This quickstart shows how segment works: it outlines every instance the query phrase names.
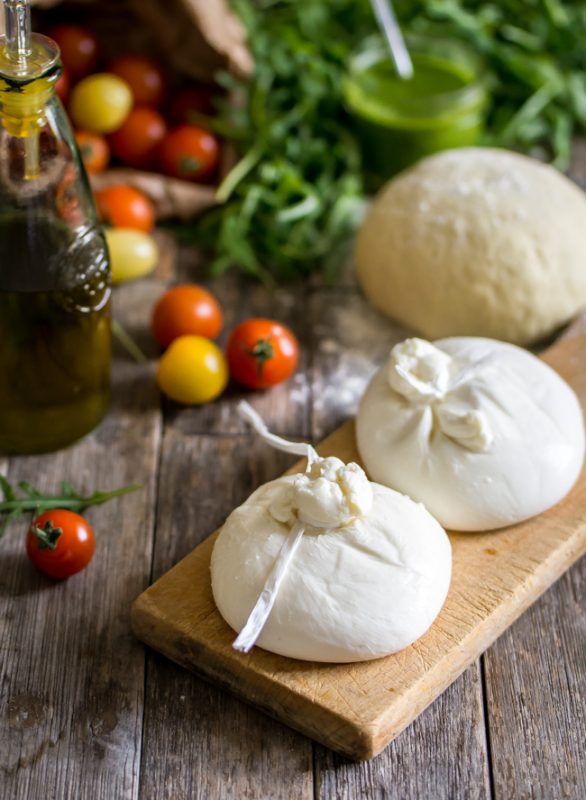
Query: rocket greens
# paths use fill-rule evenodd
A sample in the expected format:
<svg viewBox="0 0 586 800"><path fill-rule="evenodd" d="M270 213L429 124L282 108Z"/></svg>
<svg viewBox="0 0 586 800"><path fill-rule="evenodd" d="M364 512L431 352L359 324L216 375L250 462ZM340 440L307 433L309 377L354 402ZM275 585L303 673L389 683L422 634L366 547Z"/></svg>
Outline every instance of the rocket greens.
<svg viewBox="0 0 586 800"><path fill-rule="evenodd" d="M367 0L232 0L247 29L256 69L250 79L239 79L223 74L219 80L240 102L223 104L216 129L234 143L241 159L224 180L217 195L222 205L202 218L196 230L184 231L187 237L207 240L215 254L212 270L216 275L234 267L263 280L290 280L318 272L333 278L346 244L360 222L364 196L359 148L349 128L343 105L342 84L350 52L376 27ZM507 0L497 3L478 0L396 0L398 14L407 33L426 34L463 40L484 58L492 96L486 144L541 154L563 169L569 164L573 134L586 126L586 5L582 0Z"/></svg>

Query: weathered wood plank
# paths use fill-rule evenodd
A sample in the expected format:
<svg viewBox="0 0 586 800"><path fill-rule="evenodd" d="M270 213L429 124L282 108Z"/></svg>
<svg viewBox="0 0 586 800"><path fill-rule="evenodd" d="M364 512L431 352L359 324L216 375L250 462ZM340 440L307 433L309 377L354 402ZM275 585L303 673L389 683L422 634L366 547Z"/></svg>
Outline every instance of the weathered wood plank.
<svg viewBox="0 0 586 800"><path fill-rule="evenodd" d="M360 399L368 382L377 368L387 356L391 347L409 335L405 329L387 319L370 307L362 295L338 289L322 289L314 292L310 301L310 311L312 323L311 411L312 415L312 435L318 441L355 413Z"/></svg>
<svg viewBox="0 0 586 800"><path fill-rule="evenodd" d="M356 764L316 744L314 761L316 796L319 800L354 800L358 798L383 798L387 800L409 800L419 798L432 798L436 800L454 800L459 797L468 800L483 800L490 797L490 791L479 665L477 661L430 707L382 753L371 761Z"/></svg>
<svg viewBox="0 0 586 800"><path fill-rule="evenodd" d="M584 602L586 595L586 559L582 559L488 650L484 657L487 689L487 703L496 800L523 798L542 800L586 797L586 766L585 753L586 731L586 613Z"/></svg>
<svg viewBox="0 0 586 800"><path fill-rule="evenodd" d="M53 582L35 571L24 555L22 522L14 524L0 544L0 771L1 796L12 799L130 800L138 795L138 786L144 681L144 650L130 635L127 612L132 599L148 581L150 570L156 464L161 425L158 395L153 385L150 366L137 366L121 356L114 365L114 388L110 413L96 431L75 446L52 455L9 459L10 479L26 479L46 490L55 489L63 478L84 490L108 489L136 482L143 484L143 490L86 513L98 536L96 556L86 571L63 582ZM148 282L119 291L115 299L116 315L133 328L156 287Z"/></svg>
<svg viewBox="0 0 586 800"><path fill-rule="evenodd" d="M298 798L302 800L313 796L311 773L311 742L157 656L151 653L148 662L141 796L145 800L155 797L175 800L253 797L257 799ZM158 577L209 533L231 509L243 501L257 485L279 474L291 459L243 436L231 437L190 435L169 425L164 436L158 498L154 577Z"/></svg>

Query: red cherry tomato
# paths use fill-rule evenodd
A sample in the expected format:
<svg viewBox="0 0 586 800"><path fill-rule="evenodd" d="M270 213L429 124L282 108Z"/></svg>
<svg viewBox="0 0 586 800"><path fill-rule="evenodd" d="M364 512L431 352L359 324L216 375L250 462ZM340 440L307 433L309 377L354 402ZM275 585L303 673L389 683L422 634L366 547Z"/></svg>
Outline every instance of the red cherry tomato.
<svg viewBox="0 0 586 800"><path fill-rule="evenodd" d="M163 348L168 347L173 340L183 335L195 335L213 339L219 335L223 322L223 316L221 308L214 296L202 287L194 285L182 285L173 288L164 293L154 307L152 319L152 331L155 338Z"/></svg>
<svg viewBox="0 0 586 800"><path fill-rule="evenodd" d="M240 324L232 331L227 344L227 357L231 375L238 382L252 389L264 389L287 380L295 371L299 356L299 347L296 337L286 326L268 319L251 319Z"/></svg>
<svg viewBox="0 0 586 800"><path fill-rule="evenodd" d="M170 133L163 141L160 151L160 164L163 172L168 175L185 180L198 181L210 175L217 166L219 158L219 147L218 142L214 135L203 129L192 125L182 125Z"/></svg>
<svg viewBox="0 0 586 800"><path fill-rule="evenodd" d="M55 509L44 513L34 519L26 535L26 549L29 559L39 570L53 578L65 578L84 569L92 559L95 548L95 539L92 527L82 516L67 510Z"/></svg>
<svg viewBox="0 0 586 800"><path fill-rule="evenodd" d="M110 155L109 147L104 137L98 134L84 131L76 131L74 135L87 173L93 174L101 172L108 166Z"/></svg>
<svg viewBox="0 0 586 800"><path fill-rule="evenodd" d="M70 85L70 81L69 76L67 70L63 67L60 75L56 83L54 88L57 95L64 104L67 99L69 93Z"/></svg>
<svg viewBox="0 0 586 800"><path fill-rule="evenodd" d="M73 81L88 75L96 66L98 59L98 42L92 31L85 27L78 25L62 24L49 29L48 35L58 44L61 54L61 61Z"/></svg>
<svg viewBox="0 0 586 800"><path fill-rule="evenodd" d="M148 197L138 190L132 187L124 185L113 185L94 192L98 213L102 222L118 228L130 228L148 233L153 229L155 220L155 212L153 204Z"/></svg>
<svg viewBox="0 0 586 800"><path fill-rule="evenodd" d="M124 55L116 58L110 63L108 71L124 79L131 88L135 104L152 107L158 107L162 102L165 92L165 81L163 73L159 65L153 60L145 56L135 55Z"/></svg>
<svg viewBox="0 0 586 800"><path fill-rule="evenodd" d="M112 151L116 157L129 166L139 169L146 169L152 166L156 159L158 149L167 134L167 126L162 116L153 109L145 107L136 107L130 113L121 127L110 135L109 140Z"/></svg>
<svg viewBox="0 0 586 800"><path fill-rule="evenodd" d="M212 87L203 84L190 86L180 89L173 97L169 105L169 119L174 123L178 125L192 123L195 121L189 117L193 112L201 114L210 115L214 113L213 99L214 95L214 91Z"/></svg>

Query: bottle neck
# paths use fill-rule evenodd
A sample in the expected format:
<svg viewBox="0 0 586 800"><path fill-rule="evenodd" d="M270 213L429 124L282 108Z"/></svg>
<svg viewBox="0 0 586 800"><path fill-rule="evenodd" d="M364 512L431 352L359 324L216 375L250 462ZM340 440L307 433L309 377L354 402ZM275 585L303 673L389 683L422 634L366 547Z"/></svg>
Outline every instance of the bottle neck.
<svg viewBox="0 0 586 800"><path fill-rule="evenodd" d="M35 34L31 36L26 53L21 47L17 52L20 56L15 55L14 31L11 35L0 37L0 125L12 135L25 137L37 131L42 123L46 104L51 100L60 72L58 49L54 42L46 37Z"/></svg>
<svg viewBox="0 0 586 800"><path fill-rule="evenodd" d="M60 73L59 67L53 67L49 74L25 83L19 82L0 74L0 126L6 130L10 135L18 137L25 137L37 131L44 124L46 107L54 95L54 87Z"/></svg>

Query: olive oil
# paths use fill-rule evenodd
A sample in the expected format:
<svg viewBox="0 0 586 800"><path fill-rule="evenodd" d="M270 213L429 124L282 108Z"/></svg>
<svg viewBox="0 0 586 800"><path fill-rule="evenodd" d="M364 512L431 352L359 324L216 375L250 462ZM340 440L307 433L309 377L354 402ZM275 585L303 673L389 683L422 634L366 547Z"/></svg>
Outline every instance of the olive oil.
<svg viewBox="0 0 586 800"><path fill-rule="evenodd" d="M78 239L71 243L67 230L36 216L0 217L0 451L39 452L57 449L84 435L100 421L107 407L109 390L111 335L110 326L110 287L105 249L100 244L101 236L95 231L80 244Z"/></svg>
<svg viewBox="0 0 586 800"><path fill-rule="evenodd" d="M4 0L6 36L0 37L0 452L41 452L62 448L90 431L102 418L108 403L111 352L110 277L107 245L97 223L93 200L69 122L53 89L60 73L58 47L48 38L30 33L30 8L25 0Z"/></svg>

